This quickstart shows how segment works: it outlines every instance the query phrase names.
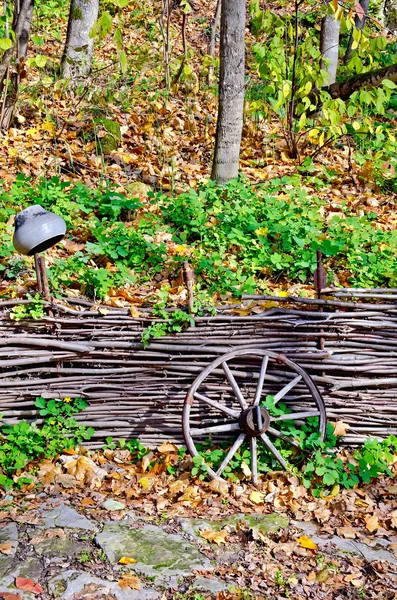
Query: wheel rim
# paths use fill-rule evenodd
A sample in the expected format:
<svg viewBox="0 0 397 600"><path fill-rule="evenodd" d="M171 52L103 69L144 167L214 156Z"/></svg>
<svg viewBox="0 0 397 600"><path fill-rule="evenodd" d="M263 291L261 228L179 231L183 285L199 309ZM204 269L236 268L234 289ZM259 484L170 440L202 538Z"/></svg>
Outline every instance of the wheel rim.
<svg viewBox="0 0 397 600"><path fill-rule="evenodd" d="M233 351L214 360L196 379L187 393L183 411L183 433L187 449L193 457L199 455L196 445L203 436L231 434L235 439L217 470L213 470L209 465L205 464L208 475L212 478L220 479L224 470L245 441L249 440L251 455L251 477L254 484L258 483L258 445L263 443L284 469L288 466L270 438L279 438L293 446L300 447L296 441L276 429L283 419L300 423L311 417L318 417L319 421L318 429L321 441L325 437L327 421L324 402L315 384L305 370L282 354L260 349L246 349ZM270 379L275 405L281 400L291 401L299 387L298 406L304 405L309 400L312 405L310 409L300 408L294 412L274 417L260 403L269 384ZM223 419L215 424L202 425L201 418L199 425L193 425L198 416L193 415L193 409L199 403L205 404L206 412L219 415ZM242 369L230 367L234 360L244 357L259 360L260 364L243 363ZM273 382L278 378L268 373L270 365L284 368L282 377L278 376L280 382ZM237 379L241 378L250 384L250 400ZM233 400L228 405L220 400L226 389L228 398ZM215 375L226 383L220 386L210 379Z"/></svg>

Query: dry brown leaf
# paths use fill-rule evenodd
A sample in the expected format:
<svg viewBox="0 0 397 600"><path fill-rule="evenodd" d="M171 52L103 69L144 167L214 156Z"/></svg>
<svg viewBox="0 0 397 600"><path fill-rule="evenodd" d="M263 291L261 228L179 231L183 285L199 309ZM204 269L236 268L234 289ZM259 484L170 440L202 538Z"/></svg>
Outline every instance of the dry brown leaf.
<svg viewBox="0 0 397 600"><path fill-rule="evenodd" d="M0 551L2 554L11 555L12 553L13 547L11 542L5 542L0 544Z"/></svg>
<svg viewBox="0 0 397 600"><path fill-rule="evenodd" d="M342 537L346 539L354 539L356 538L358 534L357 530L350 526L345 526L337 529L337 534Z"/></svg>
<svg viewBox="0 0 397 600"><path fill-rule="evenodd" d="M209 485L209 488L216 493L217 493L222 496L227 494L229 490L229 485L224 481L220 479L212 479Z"/></svg>
<svg viewBox="0 0 397 600"><path fill-rule="evenodd" d="M337 421L335 422L331 422L331 426L332 424L334 428L333 434L337 437L342 437L347 434L346 433L350 426L342 421Z"/></svg>
<svg viewBox="0 0 397 600"><path fill-rule="evenodd" d="M393 528L397 529L397 509L389 514L389 516L391 519L391 525Z"/></svg>
<svg viewBox="0 0 397 600"><path fill-rule="evenodd" d="M165 442L158 446L158 451L162 453L167 453L172 452L176 453L178 450L178 448L173 444L169 442Z"/></svg>
<svg viewBox="0 0 397 600"><path fill-rule="evenodd" d="M172 494L176 494L184 490L188 485L188 481L179 479L177 479L169 484L169 490Z"/></svg>
<svg viewBox="0 0 397 600"><path fill-rule="evenodd" d="M124 574L121 579L118 580L118 584L122 590L128 587L131 589L136 590L140 589L140 583L139 578L130 574Z"/></svg>
<svg viewBox="0 0 397 600"><path fill-rule="evenodd" d="M144 473L152 461L154 454L151 450L150 452L143 457L142 462L142 469Z"/></svg>
<svg viewBox="0 0 397 600"><path fill-rule="evenodd" d="M366 527L368 531L372 533L378 529L380 525L379 526L378 516L374 515L365 518Z"/></svg>
<svg viewBox="0 0 397 600"><path fill-rule="evenodd" d="M61 460L64 464L68 474L74 476L78 482L83 483L93 488L100 488L103 480L107 473L105 470L97 466L91 458L84 456L70 457L72 456L62 456Z"/></svg>
<svg viewBox="0 0 397 600"><path fill-rule="evenodd" d="M228 531L224 530L219 531L211 530L205 530L207 531L200 532L200 536L207 540L207 541L217 543L215 544L220 545L222 543L226 543L226 539L229 533Z"/></svg>

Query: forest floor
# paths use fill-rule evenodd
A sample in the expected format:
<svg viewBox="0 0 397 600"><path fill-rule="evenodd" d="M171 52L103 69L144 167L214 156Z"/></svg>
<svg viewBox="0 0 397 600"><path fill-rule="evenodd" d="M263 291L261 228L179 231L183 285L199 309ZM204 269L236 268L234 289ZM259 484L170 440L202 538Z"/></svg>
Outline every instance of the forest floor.
<svg viewBox="0 0 397 600"><path fill-rule="evenodd" d="M30 488L7 494L0 503L0 594L5 600L32 599L94 600L175 599L207 600L280 599L371 599L390 600L397 597L397 486L392 479L382 479L375 485L365 485L358 489L338 491L325 498L314 499L296 477L282 472L266 475L258 490L244 483L230 484L192 479L187 458L174 478L168 474L164 466L175 457L169 444L164 444L155 455L155 466L146 471L147 461L131 465L128 451L118 450L79 455L62 455L59 460L41 462Z"/></svg>

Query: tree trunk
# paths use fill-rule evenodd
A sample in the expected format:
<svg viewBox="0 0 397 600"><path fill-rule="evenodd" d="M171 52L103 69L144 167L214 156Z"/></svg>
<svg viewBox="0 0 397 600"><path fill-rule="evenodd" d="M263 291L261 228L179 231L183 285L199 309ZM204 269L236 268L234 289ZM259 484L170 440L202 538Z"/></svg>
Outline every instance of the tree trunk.
<svg viewBox="0 0 397 600"><path fill-rule="evenodd" d="M15 35L15 43L9 50L4 53L2 62L0 65L0 94L4 96L1 103L0 118L0 130L7 130L10 126L13 116L18 96L20 79L27 51L34 8L34 0L23 0L22 3L15 2L12 29ZM16 51L16 58L14 66L10 64Z"/></svg>
<svg viewBox="0 0 397 600"><path fill-rule="evenodd" d="M397 31L397 0L385 0L383 9L384 19L385 26L392 31Z"/></svg>
<svg viewBox="0 0 397 600"><path fill-rule="evenodd" d="M339 98L345 101L356 91L364 88L369 89L380 86L385 79L390 80L397 84L397 63L393 64L393 65L376 70L354 76L344 81L335 83L322 89L327 92L328 92L333 99ZM320 90L316 89L309 94L310 103L316 105L315 113L321 110L320 95Z"/></svg>
<svg viewBox="0 0 397 600"><path fill-rule="evenodd" d="M334 17L336 15L326 15L322 20L320 43L320 49L323 59L328 59L328 63L326 66L323 62L322 68L328 72L329 79L328 84L332 84L335 83L338 64L339 39L340 25L340 20Z"/></svg>
<svg viewBox="0 0 397 600"><path fill-rule="evenodd" d="M245 81L245 28L246 6L245 0L222 0L220 42L220 69L218 115L214 157L211 178L223 183L238 176L238 170L243 121Z"/></svg>
<svg viewBox="0 0 397 600"><path fill-rule="evenodd" d="M79 78L86 76L90 72L94 46L94 40L90 35L92 29L98 17L99 7L99 0L71 0L66 40L62 60L62 74L64 78L69 79L75 84Z"/></svg>
<svg viewBox="0 0 397 600"><path fill-rule="evenodd" d="M364 28L366 17L368 13L369 3L370 0L360 0L360 6L362 7L364 15L360 19L360 15L356 14L355 21L355 27L359 32ZM346 51L344 58L345 65L350 59L352 49L353 37L353 33L351 33Z"/></svg>
<svg viewBox="0 0 397 600"><path fill-rule="evenodd" d="M393 64L393 65L358 75L341 82L335 83L325 89L330 93L332 98L340 98L343 100L347 100L354 92L363 88L372 88L380 86L385 78L397 83L397 63Z"/></svg>

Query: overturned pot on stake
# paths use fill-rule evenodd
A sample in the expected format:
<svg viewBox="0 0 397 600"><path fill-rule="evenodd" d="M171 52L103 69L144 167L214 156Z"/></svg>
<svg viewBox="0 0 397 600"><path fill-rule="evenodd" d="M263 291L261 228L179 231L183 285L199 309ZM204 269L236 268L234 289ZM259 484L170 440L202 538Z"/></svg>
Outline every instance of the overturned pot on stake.
<svg viewBox="0 0 397 600"><path fill-rule="evenodd" d="M41 205L37 204L25 209L16 215L15 220L15 230L13 238L13 244L18 253L30 256L34 255L38 286L38 291L44 294L46 300L50 300L44 257L38 254L52 247L60 241L64 236L66 232L66 223L59 215L45 210Z"/></svg>

